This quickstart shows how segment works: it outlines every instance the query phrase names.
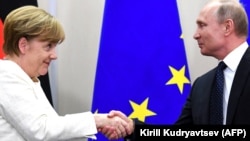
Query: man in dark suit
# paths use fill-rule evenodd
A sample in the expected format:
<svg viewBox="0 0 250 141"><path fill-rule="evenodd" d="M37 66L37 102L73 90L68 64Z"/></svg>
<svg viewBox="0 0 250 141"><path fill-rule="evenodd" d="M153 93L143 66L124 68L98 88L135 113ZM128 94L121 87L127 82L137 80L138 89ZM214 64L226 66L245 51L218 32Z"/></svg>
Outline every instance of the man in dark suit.
<svg viewBox="0 0 250 141"><path fill-rule="evenodd" d="M223 120L222 124L227 125L238 124L250 124L250 72L250 50L246 41L248 34L248 18L244 9L238 1L230 0L217 0L209 3L202 9L197 19L197 29L194 35L194 39L196 39L200 48L201 54L214 57L219 61L223 61L227 66L224 70L224 79L223 106ZM215 80L216 67L210 71L196 79L192 87L191 92L180 116L176 123L177 124L213 124L209 122L210 113L209 110L211 107L211 95L213 91L213 84Z"/></svg>
<svg viewBox="0 0 250 141"><path fill-rule="evenodd" d="M197 29L193 37L198 43L202 55L215 57L219 62L224 62L227 67L223 70L224 78L224 83L222 87L223 92L222 97L222 103L221 107L222 115L221 125L250 125L250 54L250 50L246 41L248 36L248 18L243 6L236 0L212 0L204 6L199 15L196 22L197 24ZM210 116L216 111L210 110L213 105L211 96L214 91L215 76L217 67L216 67L196 79L193 84L191 91L180 115L175 124L178 125L210 125L215 124L210 122ZM142 123L142 122L134 120L134 124L131 129L137 128L137 125ZM118 116L123 117L116 112L112 112L111 116ZM108 134L109 133L107 129L102 129Z"/></svg>

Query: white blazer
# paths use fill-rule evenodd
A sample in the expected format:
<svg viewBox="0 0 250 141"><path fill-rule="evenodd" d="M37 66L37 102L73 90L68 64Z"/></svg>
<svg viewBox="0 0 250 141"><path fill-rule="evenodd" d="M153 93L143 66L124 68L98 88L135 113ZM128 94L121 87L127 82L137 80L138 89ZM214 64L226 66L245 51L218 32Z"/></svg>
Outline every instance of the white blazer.
<svg viewBox="0 0 250 141"><path fill-rule="evenodd" d="M50 104L47 99L41 87L40 82L33 82L31 78L14 62L9 60L0 60L0 141L52 141L65 140L82 139L87 137L94 138L97 131L93 115L91 112L80 113L76 114L71 114L63 116L59 116L54 109Z"/></svg>

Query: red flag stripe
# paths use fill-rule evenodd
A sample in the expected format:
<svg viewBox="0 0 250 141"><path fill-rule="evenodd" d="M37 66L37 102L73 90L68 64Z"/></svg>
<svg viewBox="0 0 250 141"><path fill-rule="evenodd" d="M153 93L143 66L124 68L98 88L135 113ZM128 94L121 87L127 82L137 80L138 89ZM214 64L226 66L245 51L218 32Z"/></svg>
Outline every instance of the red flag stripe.
<svg viewBox="0 0 250 141"><path fill-rule="evenodd" d="M4 56L3 49L3 23L0 18L0 58L1 60Z"/></svg>

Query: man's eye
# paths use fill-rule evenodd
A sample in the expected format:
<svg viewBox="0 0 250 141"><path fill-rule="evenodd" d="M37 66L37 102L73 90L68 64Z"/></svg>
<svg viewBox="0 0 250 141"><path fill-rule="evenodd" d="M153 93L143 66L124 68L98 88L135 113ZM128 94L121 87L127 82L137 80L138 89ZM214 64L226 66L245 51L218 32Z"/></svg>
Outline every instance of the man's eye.
<svg viewBox="0 0 250 141"><path fill-rule="evenodd" d="M201 24L200 22L199 27L204 27L206 25L202 23Z"/></svg>

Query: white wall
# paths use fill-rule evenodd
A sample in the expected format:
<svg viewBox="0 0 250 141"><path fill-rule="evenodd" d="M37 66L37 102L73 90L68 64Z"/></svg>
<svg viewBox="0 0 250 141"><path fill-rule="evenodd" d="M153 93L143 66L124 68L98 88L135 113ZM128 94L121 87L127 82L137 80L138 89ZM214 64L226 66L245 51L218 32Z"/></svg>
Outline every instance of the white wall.
<svg viewBox="0 0 250 141"><path fill-rule="evenodd" d="M63 26L65 30L66 35L66 39L58 48L58 59L52 65L49 72L50 76L52 90L54 103L55 107L59 114L63 115L67 113L83 112L91 109L92 93L93 89L95 72L99 45L99 39L102 21L102 17L104 5L104 0L77 0L71 1L67 0L63 1L51 0L38 0L38 5L48 11L53 11L52 13L59 19Z"/></svg>
<svg viewBox="0 0 250 141"><path fill-rule="evenodd" d="M53 96L55 107L59 114L63 115L67 113L71 113L87 111L91 109L92 93L93 89L95 72L98 52L103 10L104 6L104 0L66 0L58 2L57 0L38 0L39 6L51 12L61 21L65 29L66 35L66 41L61 44L58 49L58 60L53 63L50 69L50 76ZM217 65L217 62L214 58L202 56L196 42L193 37L196 27L195 21L199 11L207 0L200 1L194 0L177 0L180 13L182 29L184 34L184 41L188 60L189 70L192 83L195 78Z"/></svg>
<svg viewBox="0 0 250 141"><path fill-rule="evenodd" d="M192 83L198 76L199 76L206 72L210 69L217 65L217 60L211 57L200 55L200 50L197 43L195 39L193 39L193 34L195 33L196 27L196 19L201 9L209 0L201 0L203 1L197 0L177 0L178 7L181 23L182 29L184 36L184 43L185 45L188 62L190 75Z"/></svg>

